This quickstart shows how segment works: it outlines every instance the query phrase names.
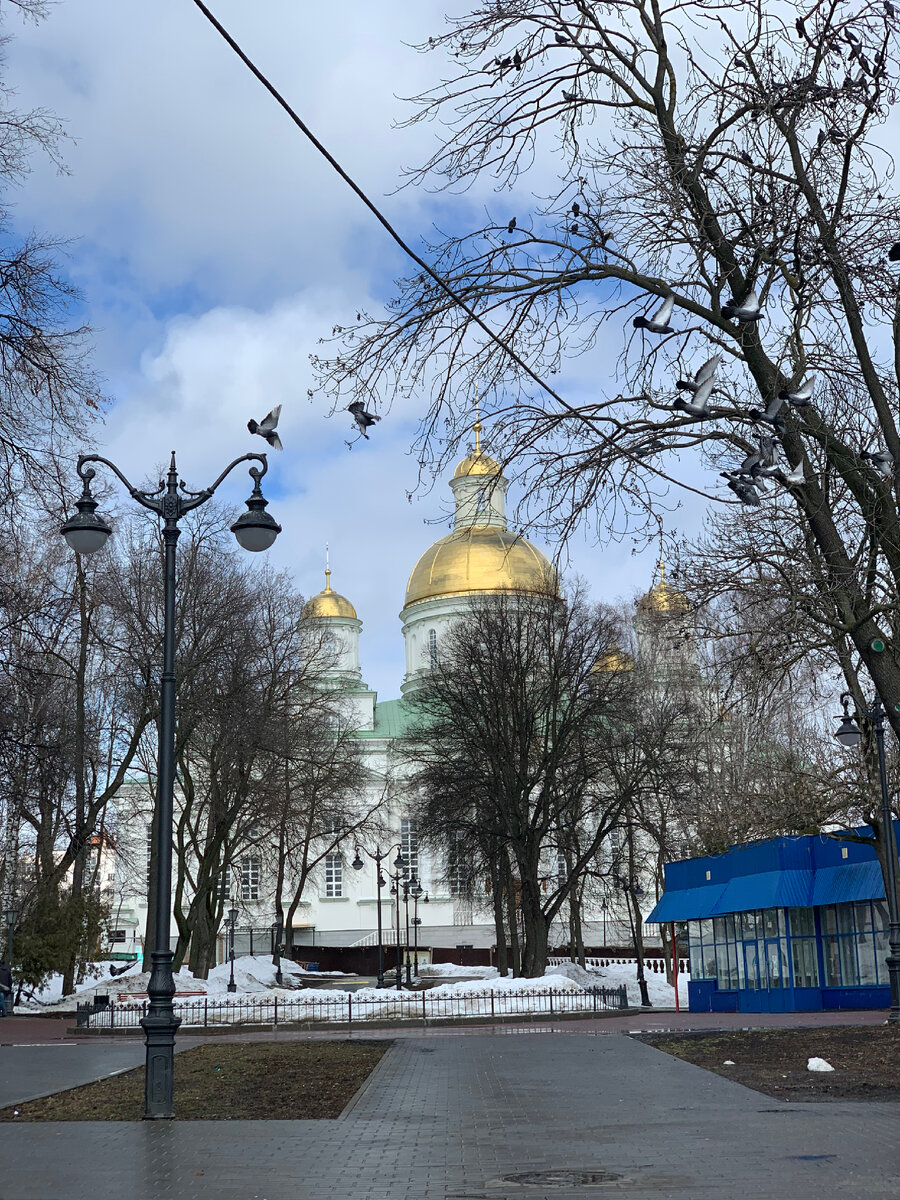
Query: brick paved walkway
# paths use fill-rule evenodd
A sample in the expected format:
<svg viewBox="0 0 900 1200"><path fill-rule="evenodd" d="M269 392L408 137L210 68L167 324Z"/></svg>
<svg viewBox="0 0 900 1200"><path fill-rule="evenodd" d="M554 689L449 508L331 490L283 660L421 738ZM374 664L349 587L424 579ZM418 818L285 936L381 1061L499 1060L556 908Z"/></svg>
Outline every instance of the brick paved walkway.
<svg viewBox="0 0 900 1200"><path fill-rule="evenodd" d="M670 1197L680 1200L821 1200L900 1196L900 1157L896 1148L900 1105L855 1103L783 1104L672 1058L629 1038L567 1025L565 1033L514 1032L510 1027L480 1036L409 1036L396 1041L348 1112L338 1121L279 1121L273 1122L75 1123L0 1125L0 1200L322 1200L505 1200L530 1196L562 1200L614 1193L642 1200ZM594 1186L544 1185L526 1188L503 1180L504 1175L551 1170L608 1173L609 1179Z"/></svg>

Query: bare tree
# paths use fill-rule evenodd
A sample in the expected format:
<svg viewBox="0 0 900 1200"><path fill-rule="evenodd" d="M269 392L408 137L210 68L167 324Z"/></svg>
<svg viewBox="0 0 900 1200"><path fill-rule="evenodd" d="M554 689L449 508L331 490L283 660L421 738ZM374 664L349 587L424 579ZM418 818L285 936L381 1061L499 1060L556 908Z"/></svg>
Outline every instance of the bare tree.
<svg viewBox="0 0 900 1200"><path fill-rule="evenodd" d="M449 629L425 682L408 697L415 717L410 752L415 765L410 784L419 797L421 827L435 840L462 833L480 847L481 859L495 863L490 884L518 895L524 931L521 972L528 977L542 974L546 964L549 929L624 807L643 765L632 738L628 690L619 673L594 669L615 644L617 628L610 616L574 595L565 602L551 589L546 595L505 593L473 600L470 613ZM559 854L570 853L571 870L559 872Z"/></svg>
<svg viewBox="0 0 900 1200"><path fill-rule="evenodd" d="M900 521L900 436L895 398L900 369L896 269L888 259L900 222L889 157L877 138L897 103L897 21L891 5L818 0L809 5L701 0L665 7L652 0L534 0L476 6L423 47L452 63L449 76L420 98L415 121L440 120L445 138L411 182L463 187L481 178L516 189L517 223L506 215L470 233L442 237L431 246L434 268L500 340L494 340L425 273L401 281L387 318L348 324L337 355L318 360L322 380L341 405L352 395L387 396L398 386L431 396L418 448L424 465L440 460L463 434L473 382L496 391L492 452L515 464L527 486L526 516L564 532L587 519L606 536L630 523L656 522L670 488L689 487L711 497L709 468L727 468L748 499L741 463L760 451L759 434L773 438L775 488L762 507L797 520L817 559L813 582L827 626L841 633L856 670L864 667L900 735ZM571 400L540 387L574 357L599 348L619 361L606 394ZM702 357L721 356L708 404L674 404L676 379L690 383ZM634 328L628 319L670 297L674 306L663 335ZM554 195L538 203L523 193L534 161L559 177ZM734 520L745 519L740 500L730 500ZM814 377L809 404L801 385Z"/></svg>

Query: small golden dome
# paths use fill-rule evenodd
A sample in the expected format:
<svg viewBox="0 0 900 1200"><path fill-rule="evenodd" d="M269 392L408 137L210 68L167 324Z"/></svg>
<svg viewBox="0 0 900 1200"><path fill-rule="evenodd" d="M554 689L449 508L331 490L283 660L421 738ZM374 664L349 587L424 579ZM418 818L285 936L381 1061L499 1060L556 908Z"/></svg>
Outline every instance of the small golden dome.
<svg viewBox="0 0 900 1200"><path fill-rule="evenodd" d="M592 673L611 672L625 672L634 670L634 661L631 655L621 650L618 647L614 647L599 657L591 669Z"/></svg>
<svg viewBox="0 0 900 1200"><path fill-rule="evenodd" d="M690 612L690 605L687 596L682 592L668 584L665 578L665 565L661 551L659 563L659 580L638 602L639 612L666 615L682 615Z"/></svg>
<svg viewBox="0 0 900 1200"><path fill-rule="evenodd" d="M318 618L344 618L357 619L357 614L352 604L344 597L332 589L330 585L331 570L327 567L325 571L326 581L326 587L306 603L302 611L303 619Z"/></svg>
<svg viewBox="0 0 900 1200"><path fill-rule="evenodd" d="M475 435L475 449L457 465L453 475L453 479L469 476L499 476L502 469L496 461L481 450L480 443L480 433L483 427L480 420L476 420L472 428Z"/></svg>
<svg viewBox="0 0 900 1200"><path fill-rule="evenodd" d="M524 539L503 528L495 526L474 526L457 530L436 542L419 559L410 576L406 592L405 607L417 602L449 594L510 590L524 592L544 592L549 584L555 590L557 586L555 571L546 556Z"/></svg>

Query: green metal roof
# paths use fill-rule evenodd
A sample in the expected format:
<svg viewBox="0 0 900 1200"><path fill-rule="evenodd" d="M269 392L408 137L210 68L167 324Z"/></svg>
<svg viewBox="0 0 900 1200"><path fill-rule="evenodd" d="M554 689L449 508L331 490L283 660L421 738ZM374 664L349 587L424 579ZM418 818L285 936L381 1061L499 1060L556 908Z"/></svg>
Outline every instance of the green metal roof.
<svg viewBox="0 0 900 1200"><path fill-rule="evenodd" d="M368 739L388 739L401 738L405 736L410 725L411 715L402 698L376 703L374 717L374 729L357 731L357 737Z"/></svg>

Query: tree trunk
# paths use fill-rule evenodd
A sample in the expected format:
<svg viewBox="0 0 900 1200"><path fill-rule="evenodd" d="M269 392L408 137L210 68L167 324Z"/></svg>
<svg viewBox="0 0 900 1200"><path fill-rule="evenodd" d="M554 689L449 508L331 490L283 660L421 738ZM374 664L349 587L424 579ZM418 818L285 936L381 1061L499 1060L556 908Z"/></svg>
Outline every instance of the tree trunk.
<svg viewBox="0 0 900 1200"><path fill-rule="evenodd" d="M521 957L515 884L508 863L504 862L502 878L503 882L503 890L506 898L508 927L509 931L512 973L515 978L521 975Z"/></svg>
<svg viewBox="0 0 900 1200"><path fill-rule="evenodd" d="M544 976L547 964L548 948L549 922L539 906L523 905L523 917L525 942L522 959L522 975L531 979Z"/></svg>
<svg viewBox="0 0 900 1200"><path fill-rule="evenodd" d="M491 875L492 899L497 957L497 967L499 975L503 977L507 976L509 971L507 947L503 908L503 889L499 870L492 866Z"/></svg>
<svg viewBox="0 0 900 1200"><path fill-rule="evenodd" d="M586 957L583 936L583 931L581 907L581 897L577 888L573 888L569 896L570 914L570 956L573 961L578 963L582 968L586 968Z"/></svg>

